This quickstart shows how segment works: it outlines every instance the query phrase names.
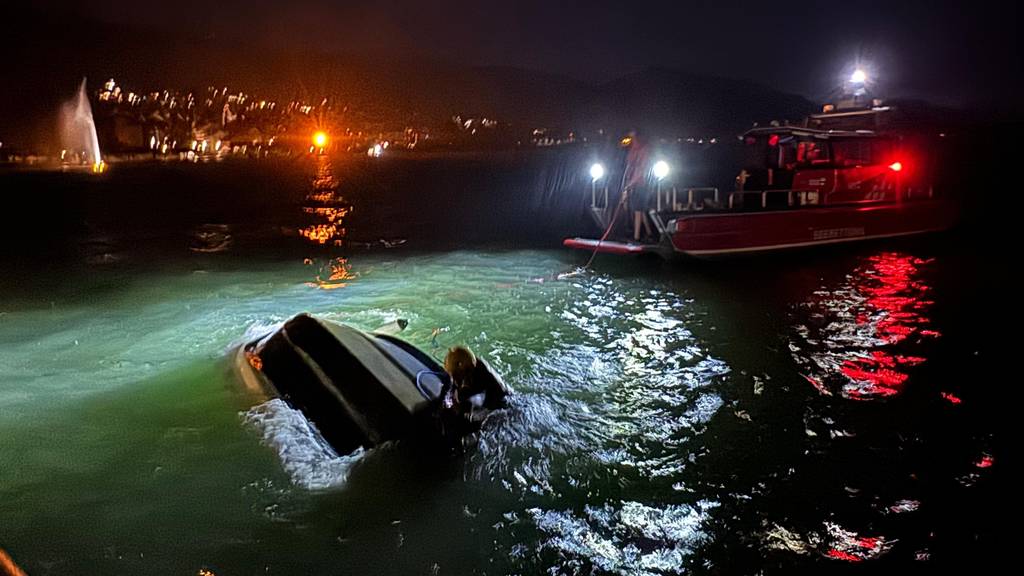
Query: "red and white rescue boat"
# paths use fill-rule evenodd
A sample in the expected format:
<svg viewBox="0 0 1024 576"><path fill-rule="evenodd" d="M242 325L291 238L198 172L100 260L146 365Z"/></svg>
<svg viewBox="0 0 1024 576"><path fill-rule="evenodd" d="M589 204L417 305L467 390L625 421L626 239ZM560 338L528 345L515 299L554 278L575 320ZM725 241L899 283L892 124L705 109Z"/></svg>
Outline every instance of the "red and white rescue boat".
<svg viewBox="0 0 1024 576"><path fill-rule="evenodd" d="M736 180L736 190L723 195L715 188L685 188L657 186L657 207L647 213L659 234L660 242L641 243L612 239L569 238L564 241L566 247L616 254L652 253L708 258L912 235L949 229L956 223L958 212L954 199L937 195L932 180L928 139L884 129L884 117L893 111L876 101L868 108L836 112L827 105L824 113L810 116L801 126L774 126L751 129L741 136L748 156ZM593 194L591 211L599 227L608 228L613 213L605 194L603 205L598 194Z"/></svg>

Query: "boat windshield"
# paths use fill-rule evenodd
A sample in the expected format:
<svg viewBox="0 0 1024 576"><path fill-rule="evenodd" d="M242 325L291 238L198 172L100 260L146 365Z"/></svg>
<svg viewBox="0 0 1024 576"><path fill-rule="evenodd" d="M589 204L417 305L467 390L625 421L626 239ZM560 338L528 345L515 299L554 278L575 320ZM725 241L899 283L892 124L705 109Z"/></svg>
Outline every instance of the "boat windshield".
<svg viewBox="0 0 1024 576"><path fill-rule="evenodd" d="M846 139L832 141L831 146L835 165L842 167L857 166L887 163L887 159L892 156L892 142L884 139Z"/></svg>
<svg viewBox="0 0 1024 576"><path fill-rule="evenodd" d="M799 136L791 134L774 133L759 135L749 135L745 138L746 150L744 168L748 170L792 170L810 168L848 167L883 163L892 155L892 142L886 139L857 137L847 138L824 138L812 136Z"/></svg>

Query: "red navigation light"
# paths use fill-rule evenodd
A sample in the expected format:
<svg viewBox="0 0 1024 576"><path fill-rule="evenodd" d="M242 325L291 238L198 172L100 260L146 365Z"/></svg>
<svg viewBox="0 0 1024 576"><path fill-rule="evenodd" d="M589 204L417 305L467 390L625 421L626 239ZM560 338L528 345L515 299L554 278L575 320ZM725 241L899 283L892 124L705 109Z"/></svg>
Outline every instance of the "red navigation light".
<svg viewBox="0 0 1024 576"><path fill-rule="evenodd" d="M768 145L772 147L777 146L779 143L779 139L780 141L779 135L775 134L772 134L768 139Z"/></svg>
<svg viewBox="0 0 1024 576"><path fill-rule="evenodd" d="M888 166L892 171L896 172L900 172L903 168L903 166L901 162L898 161L893 163Z"/></svg>

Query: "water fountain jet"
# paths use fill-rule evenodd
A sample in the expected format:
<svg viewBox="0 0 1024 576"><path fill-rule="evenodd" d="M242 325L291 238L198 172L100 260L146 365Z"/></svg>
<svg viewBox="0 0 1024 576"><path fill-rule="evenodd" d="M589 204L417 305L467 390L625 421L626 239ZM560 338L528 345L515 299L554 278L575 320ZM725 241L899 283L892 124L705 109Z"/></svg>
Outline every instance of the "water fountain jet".
<svg viewBox="0 0 1024 576"><path fill-rule="evenodd" d="M95 124L87 91L87 80L83 78L76 97L64 104L62 108L61 121L61 138L65 153L62 153L62 158L66 158L67 153L77 156L83 164L90 164L93 173L100 173L106 170L106 163L102 160Z"/></svg>

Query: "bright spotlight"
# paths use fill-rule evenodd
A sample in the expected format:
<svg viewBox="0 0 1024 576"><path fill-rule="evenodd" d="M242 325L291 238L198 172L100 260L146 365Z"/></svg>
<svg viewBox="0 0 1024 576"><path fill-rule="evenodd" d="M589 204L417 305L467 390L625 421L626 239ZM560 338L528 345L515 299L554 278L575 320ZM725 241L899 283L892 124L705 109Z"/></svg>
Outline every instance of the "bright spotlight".
<svg viewBox="0 0 1024 576"><path fill-rule="evenodd" d="M663 160L659 160L654 164L653 169L653 173L655 177L659 180L661 180L668 176L670 169L669 164Z"/></svg>
<svg viewBox="0 0 1024 576"><path fill-rule="evenodd" d="M862 84L866 83L867 79L867 75L865 71L861 69L856 69L851 75L850 79L851 83L858 84Z"/></svg>
<svg viewBox="0 0 1024 576"><path fill-rule="evenodd" d="M316 147L321 148L325 147L328 141L328 135L322 131L317 131L313 136L313 142Z"/></svg>
<svg viewBox="0 0 1024 576"><path fill-rule="evenodd" d="M605 173L605 169L601 163L594 163L590 168L589 174L594 181L599 180L604 177Z"/></svg>

